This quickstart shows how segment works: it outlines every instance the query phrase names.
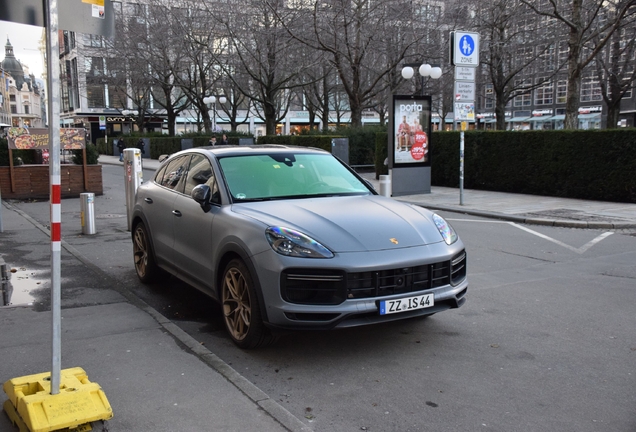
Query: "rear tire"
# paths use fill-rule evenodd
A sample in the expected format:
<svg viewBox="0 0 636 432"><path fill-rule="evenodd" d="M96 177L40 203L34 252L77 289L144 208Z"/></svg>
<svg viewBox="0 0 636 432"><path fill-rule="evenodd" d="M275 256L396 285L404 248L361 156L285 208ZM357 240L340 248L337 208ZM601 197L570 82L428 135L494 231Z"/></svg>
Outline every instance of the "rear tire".
<svg viewBox="0 0 636 432"><path fill-rule="evenodd" d="M261 312L252 277L246 265L240 259L233 259L226 267L223 273L221 292L221 301L225 326L231 338L236 345L244 349L263 347L272 343L277 340L264 325Z"/></svg>
<svg viewBox="0 0 636 432"><path fill-rule="evenodd" d="M135 269L138 277L142 283L150 283L157 280L160 273L160 269L156 264L151 246L149 234L144 224L140 222L133 228L133 249Z"/></svg>

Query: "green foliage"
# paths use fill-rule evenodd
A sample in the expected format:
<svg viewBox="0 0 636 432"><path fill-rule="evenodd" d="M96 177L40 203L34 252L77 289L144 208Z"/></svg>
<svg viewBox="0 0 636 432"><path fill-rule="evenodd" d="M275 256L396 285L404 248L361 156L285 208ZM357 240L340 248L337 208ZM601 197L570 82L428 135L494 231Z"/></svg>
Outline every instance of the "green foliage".
<svg viewBox="0 0 636 432"><path fill-rule="evenodd" d="M98 163L99 154L95 145L88 143L86 147L86 161L87 165L94 165ZM74 164L81 165L83 164L83 150L73 150L72 160Z"/></svg>
<svg viewBox="0 0 636 432"><path fill-rule="evenodd" d="M166 154L170 154L175 153L181 150L181 137L170 137L165 135L161 137L150 137L150 158L154 159L158 159L160 155ZM129 143L128 147L133 147L136 141L135 142ZM148 151L148 147L146 147L146 151Z"/></svg>
<svg viewBox="0 0 636 432"><path fill-rule="evenodd" d="M386 134L386 127L376 126L366 126L362 128L350 128L346 127L340 128L332 135L326 135L309 133L298 135L274 135L262 136L258 138L257 144L270 144L293 145L307 147L321 148L327 151L331 151L331 140L335 138L349 138L349 164L353 166L368 165L375 165L376 140L376 135L378 132Z"/></svg>
<svg viewBox="0 0 636 432"><path fill-rule="evenodd" d="M465 159L464 186L467 188L529 194L621 202L636 202L636 155L636 129L614 129L610 130L545 131L516 131L465 132ZM431 185L459 187L459 132L434 132L431 142Z"/></svg>
<svg viewBox="0 0 636 432"><path fill-rule="evenodd" d="M388 164L384 164L388 157L388 134L385 130L385 132L376 132L375 137L375 157L374 164L375 166L376 180L379 179L379 176L388 174Z"/></svg>
<svg viewBox="0 0 636 432"><path fill-rule="evenodd" d="M334 138L341 138L341 136L311 135L268 135L258 137L257 144L267 144L290 145L304 147L319 148L331 152L331 140Z"/></svg>
<svg viewBox="0 0 636 432"><path fill-rule="evenodd" d="M20 160L21 160L23 164L35 164L36 160L37 154L35 150L12 150L13 162L14 165L18 165ZM0 140L0 166L9 166L9 156L8 141L5 137Z"/></svg>

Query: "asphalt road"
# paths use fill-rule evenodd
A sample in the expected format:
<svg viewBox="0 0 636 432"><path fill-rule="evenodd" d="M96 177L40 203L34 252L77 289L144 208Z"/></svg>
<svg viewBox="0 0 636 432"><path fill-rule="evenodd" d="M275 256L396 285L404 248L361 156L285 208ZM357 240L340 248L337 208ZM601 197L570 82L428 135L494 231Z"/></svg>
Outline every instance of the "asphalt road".
<svg viewBox="0 0 636 432"><path fill-rule="evenodd" d="M79 200L64 200L62 208L63 234L66 242L91 262L107 272L169 318L317 432L374 431L636 431L636 264L636 234L632 231L611 231L529 226L450 213L441 213L453 224L467 246L470 287L466 305L428 318L331 332L305 332L286 335L275 346L248 352L236 348L225 334L216 305L201 294L173 278L149 287L138 283L132 263L132 248L126 228L122 167L103 166L104 195L95 199L99 245L80 234ZM63 293L63 306L81 302L71 293ZM47 202L15 205L41 205L47 207ZM40 299L39 307L46 308L46 300Z"/></svg>

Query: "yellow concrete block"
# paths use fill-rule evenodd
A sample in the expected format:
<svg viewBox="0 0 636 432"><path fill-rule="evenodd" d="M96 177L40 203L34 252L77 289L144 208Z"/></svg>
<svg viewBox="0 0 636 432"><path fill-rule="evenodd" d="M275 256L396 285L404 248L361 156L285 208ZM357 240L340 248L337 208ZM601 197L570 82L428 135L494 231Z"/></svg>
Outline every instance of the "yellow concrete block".
<svg viewBox="0 0 636 432"><path fill-rule="evenodd" d="M5 404L5 410L14 423L18 425L21 432L20 420L32 432L48 432L63 429L71 429L80 427L94 421L111 419L113 415L112 409L106 397L99 384L90 382L85 372L81 367L62 370L60 377L60 392L55 395L50 395L50 372L15 378L5 382L3 388L9 399Z"/></svg>

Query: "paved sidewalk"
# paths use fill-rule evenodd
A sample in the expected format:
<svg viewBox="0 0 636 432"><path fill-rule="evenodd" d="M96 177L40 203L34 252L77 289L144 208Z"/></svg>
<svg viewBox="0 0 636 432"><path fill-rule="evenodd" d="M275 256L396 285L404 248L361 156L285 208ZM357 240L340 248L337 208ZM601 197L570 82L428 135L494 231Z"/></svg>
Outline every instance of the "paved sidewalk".
<svg viewBox="0 0 636 432"><path fill-rule="evenodd" d="M402 196L395 199L423 206L430 209L444 210L523 223L576 228L605 229L625 229L636 228L636 204L606 202L542 196L464 189L462 204L460 206L460 189L434 186L430 194ZM103 164L121 164L116 156L100 155L99 162ZM159 166L158 161L144 158L144 168L150 170ZM361 174L370 181L379 192L380 188L374 173Z"/></svg>
<svg viewBox="0 0 636 432"><path fill-rule="evenodd" d="M130 292L127 286L107 273L108 267L94 264L68 242L63 240L61 256L62 276L62 369L80 367L85 370L90 381L98 383L104 390L115 416L105 423L93 423L93 431L147 431L158 432L189 431L257 431L262 432L311 431L311 429L176 325ZM50 271L50 237L48 229L24 211L8 202L2 202L3 231L0 235L0 264L26 266L30 272L26 275L12 276L12 286L21 287L25 281L16 279L42 279L42 289L34 291L38 299L38 303L4 306L0 295L0 379L1 384L12 379L51 371L52 345L51 339L52 317L47 301L51 283L45 279ZM93 236L85 236L90 248L101 250L105 256L112 253L109 245ZM5 413L0 413L0 431L16 431ZM26 203L20 207L36 210L47 203ZM0 405L7 399L5 392L0 392ZM129 234L120 233L119 237L129 242ZM14 300L21 294L13 292Z"/></svg>

